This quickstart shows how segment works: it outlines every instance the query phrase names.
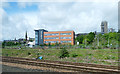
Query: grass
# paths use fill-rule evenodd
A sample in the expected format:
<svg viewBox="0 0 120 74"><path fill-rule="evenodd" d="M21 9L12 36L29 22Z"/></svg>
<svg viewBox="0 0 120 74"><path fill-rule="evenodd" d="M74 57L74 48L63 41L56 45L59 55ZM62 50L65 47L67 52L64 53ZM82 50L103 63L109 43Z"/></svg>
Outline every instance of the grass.
<svg viewBox="0 0 120 74"><path fill-rule="evenodd" d="M118 57L118 50L114 49L94 49L96 50L88 49L67 49L70 54L70 57L61 59L59 58L60 50L62 49L44 49L46 50L38 49L19 49L21 50L17 49L2 49L2 55L5 56L19 57L30 58L37 58L38 54L40 55L38 56L43 56L44 59L47 60L63 61L65 61L75 62L82 63L80 62L89 63L101 64L112 65L118 65L118 61L117 63ZM78 55L75 57L73 57L73 54Z"/></svg>

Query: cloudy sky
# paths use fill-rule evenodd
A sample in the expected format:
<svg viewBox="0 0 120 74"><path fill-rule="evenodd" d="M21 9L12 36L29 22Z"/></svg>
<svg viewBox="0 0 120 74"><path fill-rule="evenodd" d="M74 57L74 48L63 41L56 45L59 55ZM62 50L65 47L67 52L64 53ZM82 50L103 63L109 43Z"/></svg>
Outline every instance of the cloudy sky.
<svg viewBox="0 0 120 74"><path fill-rule="evenodd" d="M2 37L0 40L8 39L23 38L24 38L26 30L28 32L28 36L30 37L34 37L34 30L37 29L45 29L49 31L61 31L74 30L76 34L79 33L93 32L95 31L99 32L101 31L100 24L101 26L101 21L105 21L104 20L108 21L108 27L111 28L115 28L117 32L118 26L118 3L117 1L109 2L102 2L92 1L90 2L2 2L2 4L0 10L0 16L3 16L0 19L2 23Z"/></svg>

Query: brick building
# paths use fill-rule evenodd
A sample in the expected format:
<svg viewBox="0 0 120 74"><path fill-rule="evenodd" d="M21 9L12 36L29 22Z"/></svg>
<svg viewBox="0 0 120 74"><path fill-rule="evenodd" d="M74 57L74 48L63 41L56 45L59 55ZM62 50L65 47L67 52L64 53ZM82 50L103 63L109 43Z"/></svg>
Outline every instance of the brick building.
<svg viewBox="0 0 120 74"><path fill-rule="evenodd" d="M59 31L47 32L49 31L42 29L38 29L40 30L35 30L35 44L38 45L51 43L52 44L58 43L65 44L69 44L74 45L75 41L74 43L75 35L74 31Z"/></svg>

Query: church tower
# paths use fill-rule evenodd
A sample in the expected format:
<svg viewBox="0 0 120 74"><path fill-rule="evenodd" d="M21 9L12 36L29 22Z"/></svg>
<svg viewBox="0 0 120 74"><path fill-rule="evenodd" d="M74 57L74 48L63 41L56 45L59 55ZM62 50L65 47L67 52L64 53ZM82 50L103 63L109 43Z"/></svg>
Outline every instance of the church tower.
<svg viewBox="0 0 120 74"><path fill-rule="evenodd" d="M26 30L25 39L27 42L27 32Z"/></svg>

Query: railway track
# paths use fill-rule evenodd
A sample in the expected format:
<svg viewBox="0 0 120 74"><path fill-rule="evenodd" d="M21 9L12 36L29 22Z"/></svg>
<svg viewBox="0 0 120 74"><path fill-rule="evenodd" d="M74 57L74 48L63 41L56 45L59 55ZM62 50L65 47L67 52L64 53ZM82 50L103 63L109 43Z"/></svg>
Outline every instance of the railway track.
<svg viewBox="0 0 120 74"><path fill-rule="evenodd" d="M120 73L118 69L118 66L103 65L94 64L80 63L67 62L57 61L44 60L40 60L25 58L11 57L3 57L2 55L2 61L5 62L15 63L22 64L31 65L35 66L48 67L60 69L64 69L69 70L80 72L94 72L109 73Z"/></svg>

